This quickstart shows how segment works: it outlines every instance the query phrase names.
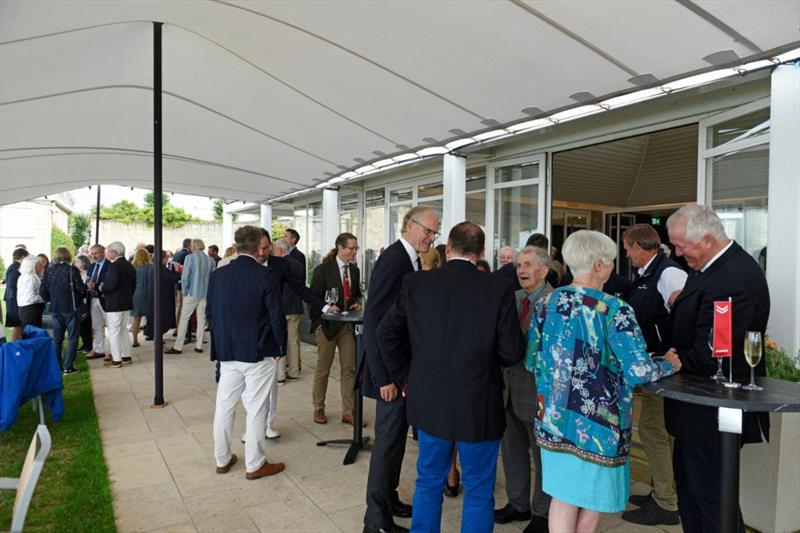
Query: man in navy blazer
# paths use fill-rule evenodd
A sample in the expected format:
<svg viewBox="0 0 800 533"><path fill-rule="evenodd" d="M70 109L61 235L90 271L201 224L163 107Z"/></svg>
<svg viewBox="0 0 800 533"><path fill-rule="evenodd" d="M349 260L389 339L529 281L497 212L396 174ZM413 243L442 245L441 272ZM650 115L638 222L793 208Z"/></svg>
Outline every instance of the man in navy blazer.
<svg viewBox="0 0 800 533"><path fill-rule="evenodd" d="M276 358L281 355L281 347L285 344L286 332L277 278L274 270L263 266L255 259L266 252L269 243L259 227L245 226L236 231L234 238L239 251L238 258L225 267L213 271L209 282L206 311L215 358L221 363L213 428L215 447L216 472L226 474L237 461L236 455L231 453L231 441L236 405L241 397L247 414L245 454L247 479L255 479L279 473L285 469L284 463L269 463L266 458L264 444L268 398L277 370ZM248 394L241 395L245 387Z"/></svg>
<svg viewBox="0 0 800 533"><path fill-rule="evenodd" d="M90 254L93 261L87 273L87 286L89 290L89 304L93 333L93 342L92 351L86 354L86 359L93 359L105 357L105 333L106 319L105 312L101 304L98 288L104 281L109 263L105 256L105 246L96 244L90 248Z"/></svg>
<svg viewBox="0 0 800 533"><path fill-rule="evenodd" d="M422 269L418 254L428 252L438 234L440 223L438 214L430 207L418 206L411 209L404 217L400 238L380 255L372 273L364 318L364 340L366 356L361 358L364 369L363 394L376 400L375 441L372 450L367 488L367 508L364 519L364 532L381 531L402 531L406 529L393 523L393 516L411 517L412 507L400 501L397 492L407 437L408 425L406 418L405 398L400 394L400 389L405 383L388 371L381 356L377 333L378 324L399 295L402 281L406 275Z"/></svg>

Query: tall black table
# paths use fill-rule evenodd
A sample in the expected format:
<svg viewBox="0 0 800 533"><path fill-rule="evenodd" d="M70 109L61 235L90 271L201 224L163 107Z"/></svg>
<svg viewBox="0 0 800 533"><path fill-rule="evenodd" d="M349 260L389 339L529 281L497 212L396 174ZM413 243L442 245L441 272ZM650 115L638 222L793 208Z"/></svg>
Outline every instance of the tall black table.
<svg viewBox="0 0 800 533"><path fill-rule="evenodd" d="M719 532L737 531L738 521L740 446L743 418L743 412L800 412L800 383L796 383L764 377L756 378L757 384L765 390L753 391L729 388L706 377L688 374L679 373L670 377L644 385L649 392L671 399L688 403L718 408L718 428L721 439L721 468L720 481L721 487L719 517Z"/></svg>
<svg viewBox="0 0 800 533"><path fill-rule="evenodd" d="M354 463L360 450L370 450L369 437L363 437L362 431L363 411L363 399L359 379L356 375L353 439L338 439L318 442L316 446L325 446L329 444L341 444L349 446L342 464L347 465ZM363 311L355 312L351 311L346 313L324 313L321 318L328 321L350 323L353 327L356 344L356 371L360 368L362 353L362 341Z"/></svg>

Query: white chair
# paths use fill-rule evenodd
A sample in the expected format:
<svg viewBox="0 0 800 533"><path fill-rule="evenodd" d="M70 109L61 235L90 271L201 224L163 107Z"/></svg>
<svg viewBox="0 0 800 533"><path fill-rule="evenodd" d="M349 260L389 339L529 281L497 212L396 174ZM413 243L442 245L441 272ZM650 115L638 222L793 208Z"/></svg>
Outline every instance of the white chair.
<svg viewBox="0 0 800 533"><path fill-rule="evenodd" d="M45 425L38 425L24 462L20 478L0 478L0 489L9 490L16 490L16 496L12 514L11 533L21 533L22 531L29 505L45 460L51 450L51 439L49 431Z"/></svg>

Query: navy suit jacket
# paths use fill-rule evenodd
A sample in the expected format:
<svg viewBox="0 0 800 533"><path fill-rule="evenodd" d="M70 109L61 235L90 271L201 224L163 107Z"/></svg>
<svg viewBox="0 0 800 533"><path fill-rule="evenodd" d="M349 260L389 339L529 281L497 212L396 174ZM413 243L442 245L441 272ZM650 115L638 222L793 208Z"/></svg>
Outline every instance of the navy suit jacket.
<svg viewBox="0 0 800 533"><path fill-rule="evenodd" d="M378 399L380 387L393 383L399 386L404 385L399 378L390 374L381 357L377 331L380 321L398 297L403 279L406 275L415 272L410 257L399 239L394 243L387 247L379 257L372 272L364 317L363 339L366 356L361 358L364 375L362 391L365 396Z"/></svg>
<svg viewBox="0 0 800 533"><path fill-rule="evenodd" d="M210 278L207 295L206 316L210 326L214 358L220 361L258 362L267 357L278 357L282 355L280 347L285 346L286 328L277 276L272 268L263 266L249 256L241 255L225 267L213 271Z"/></svg>
<svg viewBox="0 0 800 533"><path fill-rule="evenodd" d="M103 262L102 266L98 274L97 282L97 286L104 282L107 270L111 262L106 258ZM95 269L99 267L98 266L99 262L93 262L87 271L87 282L93 279ZM93 297L97 297L100 295L96 294L96 288L95 291L88 291L89 298Z"/></svg>

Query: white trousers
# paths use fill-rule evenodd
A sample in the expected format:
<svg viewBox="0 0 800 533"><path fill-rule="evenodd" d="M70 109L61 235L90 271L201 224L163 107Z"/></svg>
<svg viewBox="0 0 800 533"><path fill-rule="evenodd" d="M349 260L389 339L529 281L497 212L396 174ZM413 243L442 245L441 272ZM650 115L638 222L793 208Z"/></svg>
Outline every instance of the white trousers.
<svg viewBox="0 0 800 533"><path fill-rule="evenodd" d="M90 308L93 333L93 343L92 350L97 353L105 353L105 336L106 318L105 313L101 306L99 298L92 298Z"/></svg>
<svg viewBox="0 0 800 533"><path fill-rule="evenodd" d="M264 436L266 432L265 423L269 392L275 381L277 364L274 358L267 358L257 363L247 363L235 361L221 361L220 377L217 392L213 429L215 450L215 458L217 466L225 466L231 459L231 442L236 406L240 398L246 411L245 455L246 471L253 472L259 469L266 461Z"/></svg>
<svg viewBox="0 0 800 533"><path fill-rule="evenodd" d="M206 318L205 314L206 306L206 298L195 297L184 295L177 335L173 348L177 350L182 350L190 319L193 312L197 311L196 349L202 349Z"/></svg>
<svg viewBox="0 0 800 533"><path fill-rule="evenodd" d="M278 371L278 378L274 380L269 393L269 402L266 420L267 427L274 427L277 414L278 388L278 379L282 379L280 369L284 368L285 358L275 358Z"/></svg>
<svg viewBox="0 0 800 533"><path fill-rule="evenodd" d="M130 315L130 311L121 311L119 312L106 312L106 318L108 329L109 343L113 360L119 362L123 357L127 358L131 357L132 342L126 327L128 319Z"/></svg>

